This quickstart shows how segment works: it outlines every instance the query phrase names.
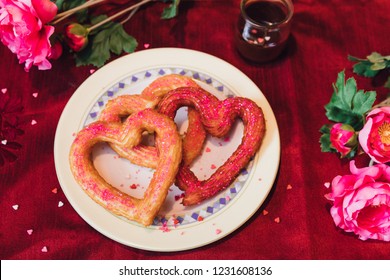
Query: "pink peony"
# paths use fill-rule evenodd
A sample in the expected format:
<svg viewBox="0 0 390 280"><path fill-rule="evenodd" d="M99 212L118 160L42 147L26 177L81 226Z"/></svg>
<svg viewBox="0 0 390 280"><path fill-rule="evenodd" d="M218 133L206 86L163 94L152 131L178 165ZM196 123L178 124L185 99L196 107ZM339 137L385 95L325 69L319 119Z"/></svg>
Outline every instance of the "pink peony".
<svg viewBox="0 0 390 280"><path fill-rule="evenodd" d="M357 137L355 131L352 126L348 125L349 124L335 123L337 124L333 125L330 131L330 140L332 145L341 155L343 157L347 156L348 154L352 152L357 145Z"/></svg>
<svg viewBox="0 0 390 280"><path fill-rule="evenodd" d="M0 0L0 35L2 43L9 48L12 52L16 54L20 63L25 63L25 70L29 71L33 64L41 70L50 69L51 65L47 58L51 55L51 44L49 38L54 32L54 27L47 24L54 18L57 13L57 6L49 0Z"/></svg>
<svg viewBox="0 0 390 280"><path fill-rule="evenodd" d="M350 165L350 170L351 174L342 176L336 176L331 183L331 192L325 196L330 200L334 202L330 212L336 225L347 232L352 232L359 236L360 240L375 239L385 241L390 241L390 167L384 164L380 164L360 169L356 167L355 162L351 160Z"/></svg>
<svg viewBox="0 0 390 280"><path fill-rule="evenodd" d="M362 148L370 157L374 161L378 163L385 163L390 162L390 107L381 107L373 110L367 115L366 119L366 123L363 128L359 133L359 142Z"/></svg>

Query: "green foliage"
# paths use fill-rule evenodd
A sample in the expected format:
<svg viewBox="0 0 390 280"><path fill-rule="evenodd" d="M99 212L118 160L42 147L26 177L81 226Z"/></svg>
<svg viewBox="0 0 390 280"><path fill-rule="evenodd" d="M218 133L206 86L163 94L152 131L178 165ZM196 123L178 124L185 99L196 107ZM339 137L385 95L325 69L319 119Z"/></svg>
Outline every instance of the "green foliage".
<svg viewBox="0 0 390 280"><path fill-rule="evenodd" d="M373 52L364 59L359 58L349 55L348 58L350 61L357 62L353 66L353 71L357 74L366 77L370 78L374 77L381 71L390 68L390 55L384 56L376 52ZM390 78L389 76L384 86L390 89Z"/></svg>
<svg viewBox="0 0 390 280"><path fill-rule="evenodd" d="M178 13L178 9L180 2L180 0L172 0L172 2L168 7L164 8L164 9L161 16L162 19L170 19L176 17ZM167 0L163 0L163 2L167 2Z"/></svg>
<svg viewBox="0 0 390 280"><path fill-rule="evenodd" d="M129 53L134 52L138 44L135 38L128 34L120 23L110 22L105 24L98 29L91 32L89 36L89 45L83 50L81 52L75 53L76 61L76 66L86 65L90 64L99 67L103 66L110 58L112 53L119 55L123 52ZM100 16L93 19L91 23L95 24L106 18L106 16Z"/></svg>
<svg viewBox="0 0 390 280"><path fill-rule="evenodd" d="M357 90L356 80L354 78L350 78L345 82L345 74L342 70L338 75L336 83L333 85L334 91L330 101L325 107L326 111L326 115L330 121L349 124L357 131L363 127L364 121L364 114L370 110L376 98L376 91L369 91L365 92L362 90Z"/></svg>
<svg viewBox="0 0 390 280"><path fill-rule="evenodd" d="M351 125L355 131L361 130L364 124L365 116L372 107L376 98L376 91L369 91L365 92L362 90L358 90L356 80L352 78L345 80L345 71L338 72L337 81L333 85L334 90L329 103L325 105L326 115L329 121ZM320 136L321 152L338 152L332 145L330 139L330 132L333 125L331 124L327 124L320 127L321 138ZM351 147L351 151L344 157L351 158L355 156L359 145L355 145Z"/></svg>

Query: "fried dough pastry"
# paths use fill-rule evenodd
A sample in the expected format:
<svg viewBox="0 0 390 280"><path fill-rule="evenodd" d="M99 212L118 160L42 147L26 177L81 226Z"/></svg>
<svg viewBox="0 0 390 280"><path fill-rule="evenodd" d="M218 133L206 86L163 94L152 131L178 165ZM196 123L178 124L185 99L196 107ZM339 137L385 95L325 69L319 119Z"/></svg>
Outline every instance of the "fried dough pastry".
<svg viewBox="0 0 390 280"><path fill-rule="evenodd" d="M77 135L71 147L69 158L71 170L77 182L88 195L96 202L114 214L118 215L137 222L145 226L151 225L166 197L169 189L174 182L182 156L182 142L175 123L170 118L151 109L146 109L132 114L122 123L116 122L111 123L100 121L94 122L82 129ZM134 147L138 145L141 140L143 131L151 133L155 133L155 146L158 156L156 160L156 167L149 186L146 190L142 199L133 197L117 189L108 183L100 176L91 159L91 152L94 145L100 142L106 142L119 146Z"/></svg>
<svg viewBox="0 0 390 280"><path fill-rule="evenodd" d="M181 165L176 178L176 185L185 192L183 200L183 204L187 206L198 204L204 200L213 196L230 185L260 148L265 132L265 119L261 108L253 101L247 98L239 97L228 98L222 101L218 100L215 96L201 88L183 87L171 91L162 99L158 106L158 111L172 118L173 119L178 109L183 106L188 106L193 108L200 113L202 125L210 135L217 137L222 137L228 133L237 118L241 119L244 126L244 130L242 140L237 149L223 165L222 164L208 180L200 181L190 169L188 165Z"/></svg>
<svg viewBox="0 0 390 280"><path fill-rule="evenodd" d="M105 108L100 115L99 120L110 122L121 122L122 118L146 108L155 108L158 104L162 97L166 95L171 90L182 87L190 87L199 88L199 85L189 77L176 74L171 74L158 78L142 91L141 95L127 95L119 96L113 99L109 100ZM185 135L183 138L183 160L184 164L189 165L201 152L206 135L201 122L199 114L196 110L189 108L188 113L188 127ZM126 158L134 163L145 167L156 168L158 153L154 147L141 144L131 149L127 147L113 144L110 146L122 157Z"/></svg>

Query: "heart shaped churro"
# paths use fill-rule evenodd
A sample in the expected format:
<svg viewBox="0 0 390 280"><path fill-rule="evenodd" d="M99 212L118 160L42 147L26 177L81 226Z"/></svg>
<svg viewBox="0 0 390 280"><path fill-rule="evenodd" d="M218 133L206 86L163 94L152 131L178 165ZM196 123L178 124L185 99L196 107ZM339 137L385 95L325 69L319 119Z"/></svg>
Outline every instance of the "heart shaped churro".
<svg viewBox="0 0 390 280"><path fill-rule="evenodd" d="M101 113L99 120L110 122L120 122L123 117L130 115L146 108L155 108L158 104L162 97L166 95L169 91L181 87L191 87L200 88L195 81L188 77L176 74L170 74L156 79L149 85L138 95L125 95L119 96L113 99L109 100L105 108ZM191 163L201 152L206 135L201 122L199 114L196 110L189 108L188 113L188 127L185 135L183 138L183 162L187 165ZM131 149L114 144L111 147L121 156L138 165L151 168L156 168L158 155L156 149L153 147L141 144Z"/></svg>
<svg viewBox="0 0 390 280"><path fill-rule="evenodd" d="M210 135L217 137L222 137L228 133L236 119L239 118L243 121L244 128L242 140L236 151L229 157L225 163L221 166L206 180L200 181L187 165L181 165L176 178L176 185L184 191L185 195L183 199L183 204L187 206L197 204L208 198L213 196L230 185L260 148L265 132L265 119L261 108L254 102L248 98L238 97L229 98L221 101L211 94L201 88L179 88L169 92L161 101L158 106L158 111L174 119L177 110L183 106L188 106L194 108L200 113L203 126Z"/></svg>
<svg viewBox="0 0 390 280"><path fill-rule="evenodd" d="M77 135L71 147L69 159L72 172L76 180L86 193L96 202L108 210L115 214L140 223L146 226L151 225L166 197L169 189L174 182L182 156L182 142L175 123L168 117L150 109L146 109L132 114L122 123L111 123L99 121L92 123L81 130ZM108 183L100 176L91 159L91 154L93 146L100 142L105 142L121 146L125 146L130 149L140 143L144 130L150 133L155 133L155 146L158 156L154 173L149 185L144 194L142 199L136 198L120 191Z"/></svg>

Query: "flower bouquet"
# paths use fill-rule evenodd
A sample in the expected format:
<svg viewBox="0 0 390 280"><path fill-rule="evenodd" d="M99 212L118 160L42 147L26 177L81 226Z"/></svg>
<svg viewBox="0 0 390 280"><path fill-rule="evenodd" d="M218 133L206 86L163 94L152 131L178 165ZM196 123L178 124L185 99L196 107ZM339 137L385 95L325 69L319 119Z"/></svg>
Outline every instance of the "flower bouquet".
<svg viewBox="0 0 390 280"><path fill-rule="evenodd" d="M350 160L350 175L336 176L331 183L325 185L332 191L325 197L333 202L330 212L336 225L345 231L355 233L361 240L374 239L385 241L390 241L390 166L387 166L390 162L390 104L389 99L374 105L377 92L358 90L356 81L353 77L345 80L345 74L343 70L338 75L334 88L334 92L329 103L325 106L327 119L334 123L325 125L319 130L322 134L320 140L322 152L334 152L339 154L341 158L351 159L360 154L367 154L371 161L369 167L357 168L354 160ZM353 69L356 74L372 78L382 73L388 74L390 66L390 56L383 56L378 53L374 52L365 59L361 59L349 56L349 60L356 62ZM383 86L390 88L390 77Z"/></svg>
<svg viewBox="0 0 390 280"><path fill-rule="evenodd" d="M12 51L17 57L20 64L24 64L24 68L27 72L34 65L40 70L52 69L50 61L57 59L62 55L64 47L68 49L74 54L77 66L90 64L99 67L105 64L112 54L119 55L123 52L130 53L137 48L137 40L125 31L123 24L129 20L140 7L159 0L145 0L140 1L130 0L20 0L0 0L0 41ZM164 2L172 2L162 10L161 19L170 19L177 15L180 0L160 0Z"/></svg>

